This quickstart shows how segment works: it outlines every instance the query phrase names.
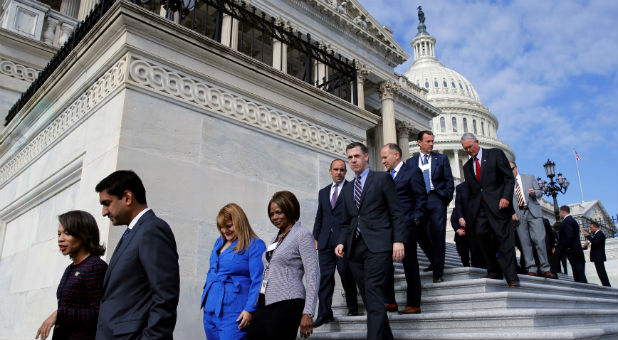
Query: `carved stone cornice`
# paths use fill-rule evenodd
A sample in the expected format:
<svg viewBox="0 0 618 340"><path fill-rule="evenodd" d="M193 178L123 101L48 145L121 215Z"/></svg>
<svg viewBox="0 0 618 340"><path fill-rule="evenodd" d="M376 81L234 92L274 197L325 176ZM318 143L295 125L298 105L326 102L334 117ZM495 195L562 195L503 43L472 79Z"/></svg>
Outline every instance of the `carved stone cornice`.
<svg viewBox="0 0 618 340"><path fill-rule="evenodd" d="M387 80L389 81L384 81L380 83L379 90L379 95L381 100L386 100L388 99L393 100L395 95L399 90L401 86L397 83L393 81Z"/></svg>
<svg viewBox="0 0 618 340"><path fill-rule="evenodd" d="M19 173L27 166L59 141L62 135L71 129L89 113L93 108L104 100L112 92L124 82L126 69L126 57L123 57L112 66L97 80L60 114L47 125L47 127L40 132L28 142L10 159L0 165L0 188L4 186L9 180Z"/></svg>
<svg viewBox="0 0 618 340"><path fill-rule="evenodd" d="M361 82L365 80L367 75L369 74L369 67L366 65L357 61L355 61L354 65L357 70L357 73L358 81Z"/></svg>
<svg viewBox="0 0 618 340"><path fill-rule="evenodd" d="M15 61L2 57L0 57L0 73L16 79L32 82L36 79L40 71L30 67L21 64Z"/></svg>
<svg viewBox="0 0 618 340"><path fill-rule="evenodd" d="M415 128L411 124L404 122L397 122L396 126L397 134L398 138L400 136L406 136L409 138L411 131L415 130L413 129Z"/></svg>

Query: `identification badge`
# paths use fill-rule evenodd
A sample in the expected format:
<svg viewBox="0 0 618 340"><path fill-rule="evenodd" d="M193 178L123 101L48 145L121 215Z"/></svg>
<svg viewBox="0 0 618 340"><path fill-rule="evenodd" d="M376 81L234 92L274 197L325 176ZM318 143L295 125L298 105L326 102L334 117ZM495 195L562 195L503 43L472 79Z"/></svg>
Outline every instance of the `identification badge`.
<svg viewBox="0 0 618 340"><path fill-rule="evenodd" d="M270 244L267 248L267 251L274 251L276 248L278 244L278 242Z"/></svg>
<svg viewBox="0 0 618 340"><path fill-rule="evenodd" d="M420 166L419 166L422 171L426 170L430 170L430 166L429 161L428 163L423 165L422 163Z"/></svg>
<svg viewBox="0 0 618 340"><path fill-rule="evenodd" d="M265 294L265 293L267 282L268 269L267 267L264 271L263 275L263 279L261 283L260 290L260 294Z"/></svg>

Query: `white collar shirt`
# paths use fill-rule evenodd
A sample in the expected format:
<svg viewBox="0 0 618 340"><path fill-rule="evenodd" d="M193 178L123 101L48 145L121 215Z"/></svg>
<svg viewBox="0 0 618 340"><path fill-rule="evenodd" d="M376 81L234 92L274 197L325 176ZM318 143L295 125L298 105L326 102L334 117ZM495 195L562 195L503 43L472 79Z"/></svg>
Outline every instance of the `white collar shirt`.
<svg viewBox="0 0 618 340"><path fill-rule="evenodd" d="M329 198L330 199L332 200L333 195L335 191L335 188L338 187L337 192L337 199L341 192L345 179L338 183L333 182L331 185L330 193Z"/></svg>
<svg viewBox="0 0 618 340"><path fill-rule="evenodd" d="M423 161L425 154L424 155L421 151L419 154L419 160L418 165L422 172L425 166L429 167L428 168L429 174L430 190L434 190L434 186L432 180L431 181L432 176L431 171L431 167L432 161L431 152L425 155L428 155L427 159L428 159L427 165L423 165Z"/></svg>
<svg viewBox="0 0 618 340"><path fill-rule="evenodd" d="M479 148L479 151L476 157L478 160L478 161L482 168L482 154L483 148ZM476 174L476 165L474 159L474 157L472 157L473 159L473 169L475 176ZM481 170L482 173L482 169Z"/></svg>
<svg viewBox="0 0 618 340"><path fill-rule="evenodd" d="M132 229L137 223L142 216L147 212L151 210L150 208L146 208L143 210L137 215L134 218L130 223L128 226L129 229Z"/></svg>
<svg viewBox="0 0 618 340"><path fill-rule="evenodd" d="M398 175L401 168L403 164L403 163L401 160L396 167L392 170L394 170L394 174L392 175L393 179Z"/></svg>

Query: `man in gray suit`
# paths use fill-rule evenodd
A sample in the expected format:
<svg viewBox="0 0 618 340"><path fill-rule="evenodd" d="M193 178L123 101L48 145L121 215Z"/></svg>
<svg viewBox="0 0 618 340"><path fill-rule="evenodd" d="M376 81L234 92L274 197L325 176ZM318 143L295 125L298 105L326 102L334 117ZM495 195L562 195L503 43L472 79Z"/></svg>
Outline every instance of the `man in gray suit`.
<svg viewBox="0 0 618 340"><path fill-rule="evenodd" d="M549 278L554 278L548 260L545 238L546 234L543 222L541 207L536 197L541 197L543 193L533 175L525 174L519 174L517 166L515 162L509 162L515 178L515 187L513 193L513 205L515 212L512 216L513 221L518 222L517 233L521 243L526 269L529 276L536 276L539 268L544 277ZM536 252L538 259L538 267L534 257L534 252Z"/></svg>
<svg viewBox="0 0 618 340"><path fill-rule="evenodd" d="M384 297L385 281L387 270L393 261L401 261L405 254L404 246L407 236L405 221L396 190L395 183L389 173L372 171L368 168L368 149L363 143L354 142L347 146L346 151L350 167L356 175L353 183L343 188L343 209L342 228L338 246L334 249L337 256L342 257L347 254L352 273L357 283L367 310L367 339L376 340L394 339L385 309Z"/></svg>
<svg viewBox="0 0 618 340"><path fill-rule="evenodd" d="M110 219L113 225L124 225L128 226L113 253L103 283L103 290L97 327L96 340L131 339L172 339L176 321L176 312L179 296L179 274L178 257L174 236L168 224L156 216L152 210L147 207L145 189L139 177L132 171L120 170L111 174L100 182L96 187L102 207L102 214Z"/></svg>

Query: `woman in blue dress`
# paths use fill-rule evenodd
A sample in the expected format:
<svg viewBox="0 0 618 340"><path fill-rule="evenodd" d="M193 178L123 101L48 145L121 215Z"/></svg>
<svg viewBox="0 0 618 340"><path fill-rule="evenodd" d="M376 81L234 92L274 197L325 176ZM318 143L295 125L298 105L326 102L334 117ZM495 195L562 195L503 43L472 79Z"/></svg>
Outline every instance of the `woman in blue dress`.
<svg viewBox="0 0 618 340"><path fill-rule="evenodd" d="M222 236L215 241L210 258L210 266L203 292L201 305L204 310L204 327L207 340L227 340L246 339L246 329L251 322L252 314L256 309L259 291L263 273L262 255L266 248L264 243L253 231L243 210L236 203L229 203L220 210L217 217L217 226Z"/></svg>

